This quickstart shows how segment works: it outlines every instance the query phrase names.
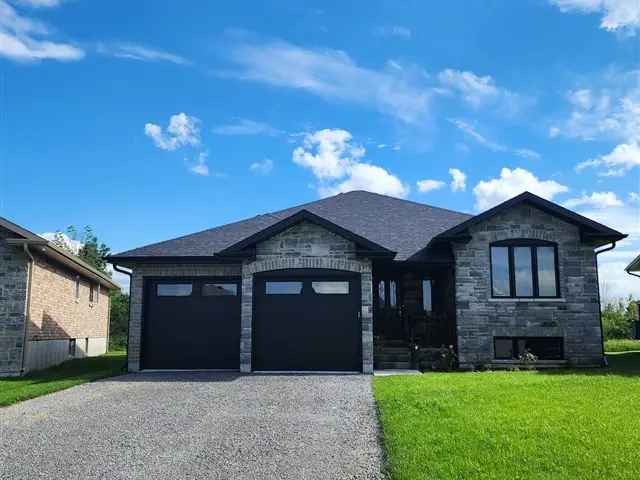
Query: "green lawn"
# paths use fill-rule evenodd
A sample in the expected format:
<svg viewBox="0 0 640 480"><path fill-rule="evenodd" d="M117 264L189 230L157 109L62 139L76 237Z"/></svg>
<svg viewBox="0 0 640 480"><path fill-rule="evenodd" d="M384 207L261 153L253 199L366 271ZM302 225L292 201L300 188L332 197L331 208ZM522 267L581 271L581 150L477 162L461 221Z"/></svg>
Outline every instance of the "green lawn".
<svg viewBox="0 0 640 480"><path fill-rule="evenodd" d="M605 341L605 352L617 352L636 351L640 351L640 340L624 339L613 339Z"/></svg>
<svg viewBox="0 0 640 480"><path fill-rule="evenodd" d="M485 479L489 480L544 479L554 480L627 479L640 478L640 352L609 354L610 368L606 370L579 371L451 373L429 373L417 376L375 377L374 392L379 408L390 473L393 479Z"/></svg>
<svg viewBox="0 0 640 480"><path fill-rule="evenodd" d="M116 375L123 373L125 358L125 352L117 351L98 357L71 360L55 367L35 372L19 378L0 379L0 407L53 392L98 379Z"/></svg>

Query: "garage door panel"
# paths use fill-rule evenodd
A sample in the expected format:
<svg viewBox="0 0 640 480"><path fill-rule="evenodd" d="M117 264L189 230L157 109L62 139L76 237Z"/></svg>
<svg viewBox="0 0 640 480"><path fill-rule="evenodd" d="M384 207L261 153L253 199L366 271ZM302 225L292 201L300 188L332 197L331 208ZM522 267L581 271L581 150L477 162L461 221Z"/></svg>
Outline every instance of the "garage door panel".
<svg viewBox="0 0 640 480"><path fill-rule="evenodd" d="M194 279L148 279L145 285L144 333L142 359L143 368L150 369L237 369L239 365L240 309L239 279L200 278Z"/></svg>
<svg viewBox="0 0 640 480"><path fill-rule="evenodd" d="M358 275L332 271L322 272L307 270L279 272L275 275L266 274L256 277L253 335L253 362L255 370L316 370L357 371L361 370L361 327L358 313L360 308L360 281Z"/></svg>

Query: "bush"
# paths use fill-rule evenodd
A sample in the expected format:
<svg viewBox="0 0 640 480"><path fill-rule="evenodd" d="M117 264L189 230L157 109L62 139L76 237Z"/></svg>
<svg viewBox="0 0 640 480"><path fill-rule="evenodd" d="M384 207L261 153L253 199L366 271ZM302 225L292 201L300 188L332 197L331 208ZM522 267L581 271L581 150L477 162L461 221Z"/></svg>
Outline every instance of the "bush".
<svg viewBox="0 0 640 480"><path fill-rule="evenodd" d="M128 296L119 290L115 290L111 295L110 326L109 349L110 351L117 350L122 350L126 348L127 344L128 322L129 300Z"/></svg>
<svg viewBox="0 0 640 480"><path fill-rule="evenodd" d="M602 318L604 334L605 339L630 339L633 335L633 323L637 318L637 305L630 295L626 300L620 299L614 302L608 303L604 308L602 312Z"/></svg>
<svg viewBox="0 0 640 480"><path fill-rule="evenodd" d="M612 339L605 342L605 352L621 352L636 351L640 351L640 340L622 339Z"/></svg>

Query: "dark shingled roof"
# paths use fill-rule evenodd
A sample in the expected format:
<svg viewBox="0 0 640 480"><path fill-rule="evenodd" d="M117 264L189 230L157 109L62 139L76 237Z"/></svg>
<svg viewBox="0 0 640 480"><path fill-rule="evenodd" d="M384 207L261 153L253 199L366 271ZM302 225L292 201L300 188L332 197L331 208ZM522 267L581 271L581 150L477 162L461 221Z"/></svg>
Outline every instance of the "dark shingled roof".
<svg viewBox="0 0 640 480"><path fill-rule="evenodd" d="M352 191L309 203L270 213L177 238L123 252L111 257L114 261L129 259L151 259L161 257L201 257L210 256L304 209L354 233L397 253L395 260L422 259L421 252L435 236L468 219L471 215L387 196L363 191Z"/></svg>

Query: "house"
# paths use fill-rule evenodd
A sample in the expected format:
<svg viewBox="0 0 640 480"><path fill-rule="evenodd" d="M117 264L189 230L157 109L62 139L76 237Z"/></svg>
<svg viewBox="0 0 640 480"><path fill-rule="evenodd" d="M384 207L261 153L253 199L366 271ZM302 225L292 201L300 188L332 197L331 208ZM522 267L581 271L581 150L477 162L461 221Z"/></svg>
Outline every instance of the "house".
<svg viewBox="0 0 640 480"><path fill-rule="evenodd" d="M633 276L640 277L640 255L636 256L625 269L627 273ZM640 301L637 302L638 308L637 307L638 316L634 323L634 328L633 334L635 339L640 339Z"/></svg>
<svg viewBox="0 0 640 480"><path fill-rule="evenodd" d="M108 342L109 308L109 291L118 287L108 276L52 243L0 216L0 376L19 376L29 371L58 364L70 358L99 355L105 353Z"/></svg>
<svg viewBox="0 0 640 480"><path fill-rule="evenodd" d="M454 344L462 369L483 365L511 365L527 350L537 355L541 365L601 365L603 358L596 249L617 242L625 235L532 194L524 193L476 216L363 191L354 191L124 252L109 258L112 263L132 269L128 369L225 369L250 371L358 371L370 374L374 368L405 367L417 352Z"/></svg>

